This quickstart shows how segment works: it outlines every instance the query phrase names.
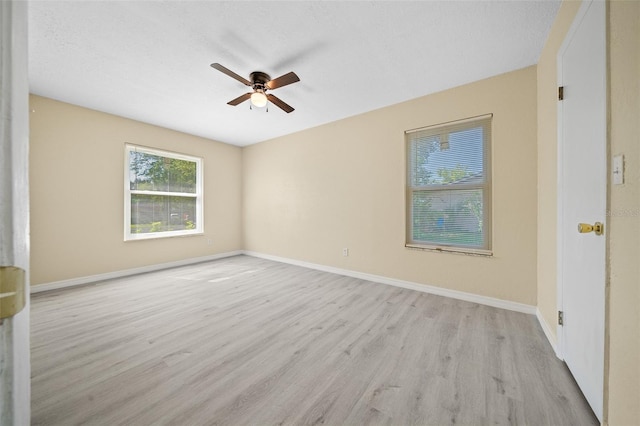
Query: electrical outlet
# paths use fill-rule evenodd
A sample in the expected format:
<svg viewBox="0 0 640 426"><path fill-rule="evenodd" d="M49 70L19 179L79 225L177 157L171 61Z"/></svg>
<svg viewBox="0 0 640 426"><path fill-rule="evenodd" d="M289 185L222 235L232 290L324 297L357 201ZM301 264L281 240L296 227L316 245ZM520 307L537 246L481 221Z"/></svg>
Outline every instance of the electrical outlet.
<svg viewBox="0 0 640 426"><path fill-rule="evenodd" d="M213 244L213 240L211 238L207 238L207 245L211 245Z"/></svg>
<svg viewBox="0 0 640 426"><path fill-rule="evenodd" d="M346 257L347 256L349 256L349 249L347 248L343 248L342 251L342 255Z"/></svg>

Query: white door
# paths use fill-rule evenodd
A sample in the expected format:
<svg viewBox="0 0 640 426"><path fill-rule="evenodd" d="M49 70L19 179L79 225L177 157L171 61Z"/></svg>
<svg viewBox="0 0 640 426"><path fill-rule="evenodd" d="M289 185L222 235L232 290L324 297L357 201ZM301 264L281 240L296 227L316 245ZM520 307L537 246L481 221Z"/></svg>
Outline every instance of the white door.
<svg viewBox="0 0 640 426"><path fill-rule="evenodd" d="M603 406L605 314L605 254L607 177L606 76L606 17L604 0L584 1L558 55L559 82L563 89L563 100L559 102L559 290L559 303L564 325L559 328L561 354L597 417L602 422ZM598 235L594 232L578 233L578 223L592 224L596 222L604 223L604 235Z"/></svg>
<svg viewBox="0 0 640 426"><path fill-rule="evenodd" d="M0 333L0 426L30 425L30 376L28 284L29 252L28 230L29 224L28 163L28 89L27 66L27 2L17 1L0 1L0 90L2 100L0 107L0 298L4 303L0 307ZM24 295L26 306L17 302L18 294Z"/></svg>

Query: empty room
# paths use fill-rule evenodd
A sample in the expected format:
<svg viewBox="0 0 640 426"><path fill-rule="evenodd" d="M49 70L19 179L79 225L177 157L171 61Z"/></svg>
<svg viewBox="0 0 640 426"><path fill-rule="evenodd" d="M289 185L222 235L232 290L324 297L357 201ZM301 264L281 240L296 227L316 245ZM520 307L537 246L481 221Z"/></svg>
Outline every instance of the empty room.
<svg viewBox="0 0 640 426"><path fill-rule="evenodd" d="M0 425L446 425L451 424L640 425L640 2L615 0L451 1L50 1L1 1L1 76L3 130L0 134Z"/></svg>

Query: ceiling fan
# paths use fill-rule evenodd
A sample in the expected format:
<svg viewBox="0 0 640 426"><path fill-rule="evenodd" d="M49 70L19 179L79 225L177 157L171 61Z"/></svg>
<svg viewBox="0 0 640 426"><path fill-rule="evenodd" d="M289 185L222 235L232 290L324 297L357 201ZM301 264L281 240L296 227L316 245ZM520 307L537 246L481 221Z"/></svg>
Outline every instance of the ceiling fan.
<svg viewBox="0 0 640 426"><path fill-rule="evenodd" d="M255 71L250 74L250 81L244 78L218 63L212 63L211 67L237 80L245 85L253 88L253 92L246 93L228 102L229 105L235 106L249 99L251 100L251 104L257 107L265 107L269 101L287 113L294 111L295 109L274 95L265 93L268 90L272 90L300 81L299 77L294 72L290 72L272 80L269 75L263 72Z"/></svg>

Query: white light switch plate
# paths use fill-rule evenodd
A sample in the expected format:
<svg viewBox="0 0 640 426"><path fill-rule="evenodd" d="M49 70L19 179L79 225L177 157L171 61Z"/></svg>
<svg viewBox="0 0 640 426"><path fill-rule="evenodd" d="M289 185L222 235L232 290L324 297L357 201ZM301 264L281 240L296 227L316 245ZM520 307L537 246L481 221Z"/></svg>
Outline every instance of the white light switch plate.
<svg viewBox="0 0 640 426"><path fill-rule="evenodd" d="M624 155L617 155L613 157L612 171L613 175L613 185L620 185L624 183Z"/></svg>

